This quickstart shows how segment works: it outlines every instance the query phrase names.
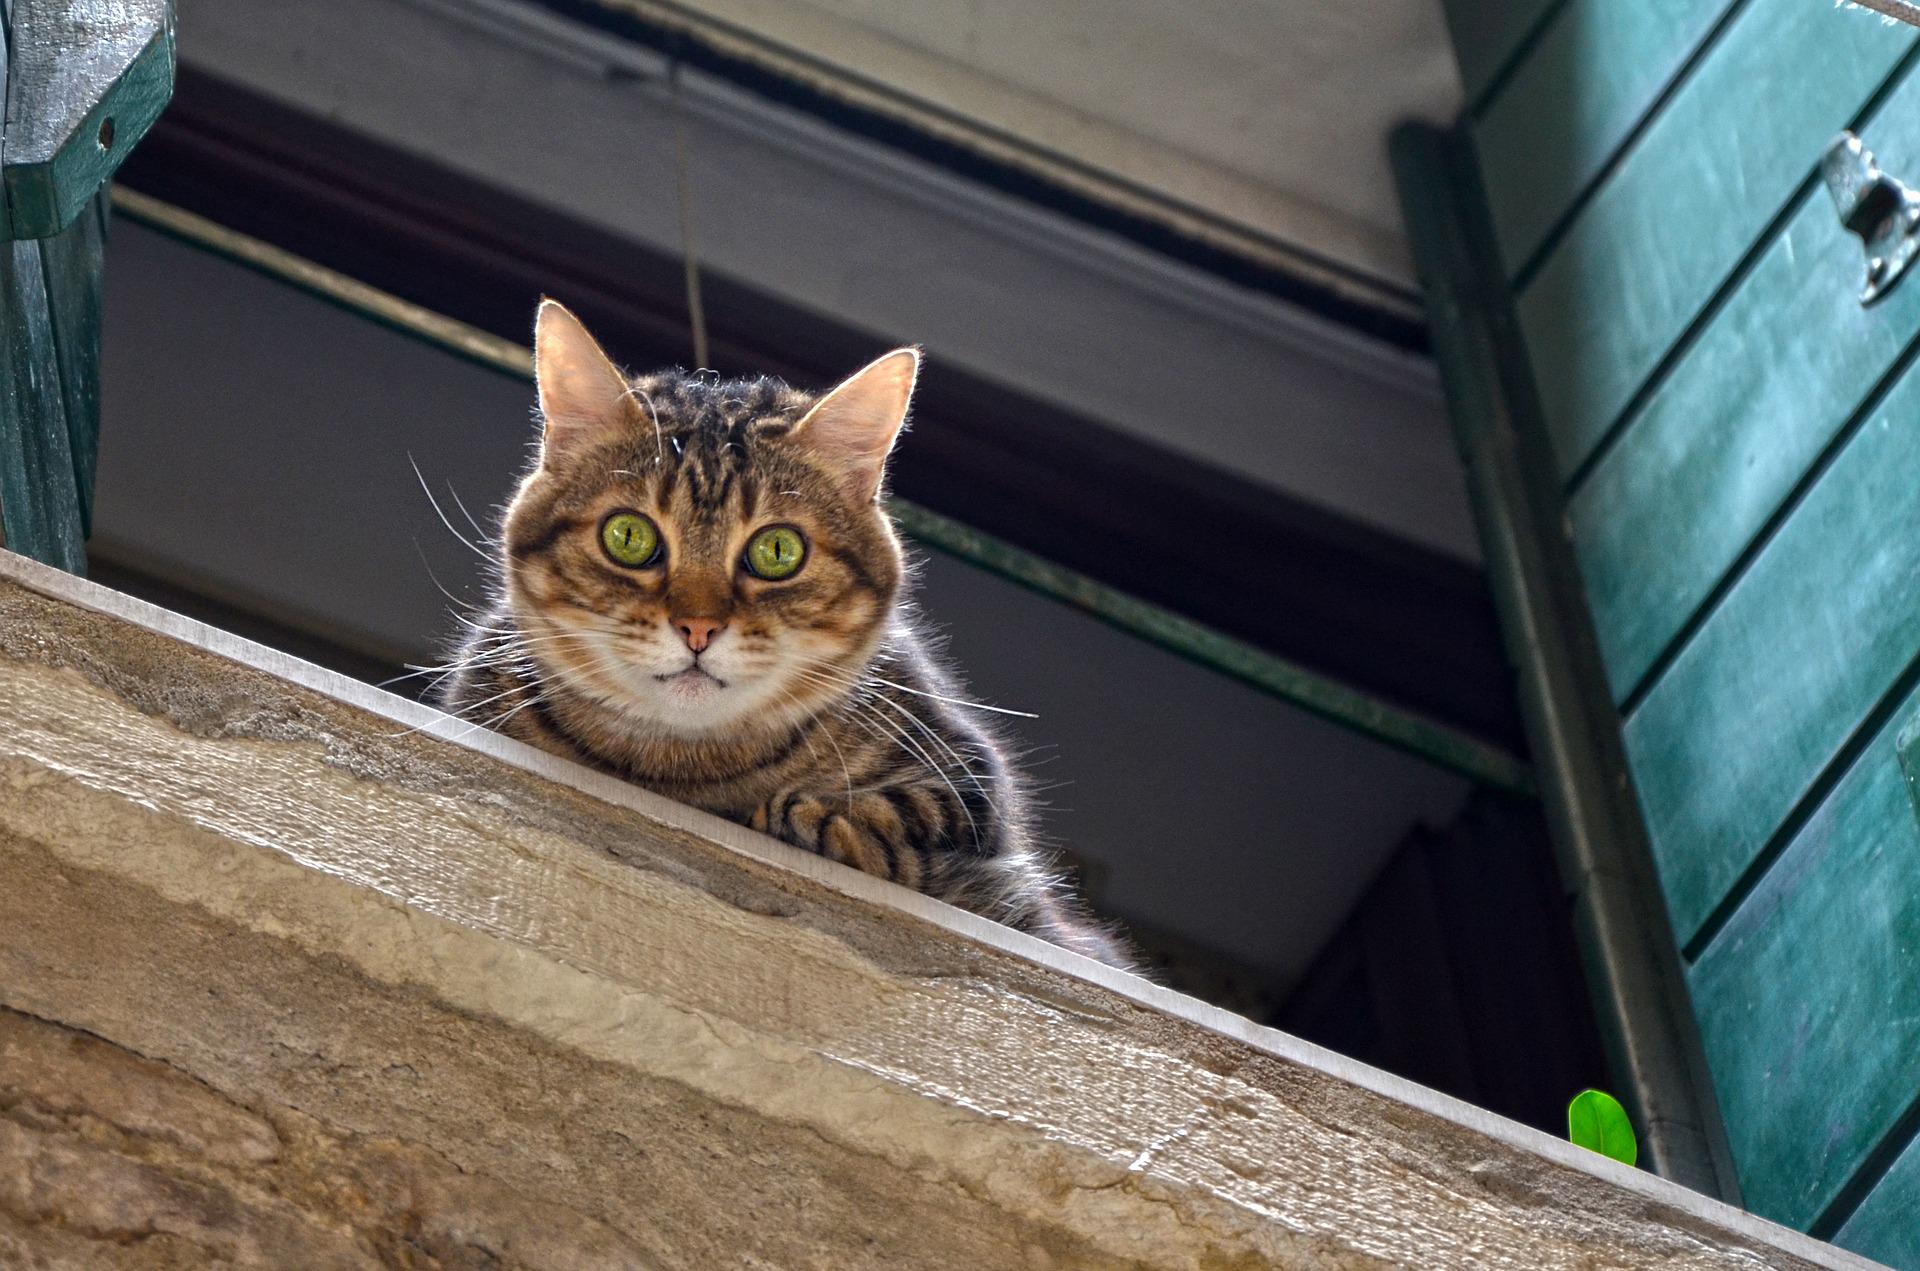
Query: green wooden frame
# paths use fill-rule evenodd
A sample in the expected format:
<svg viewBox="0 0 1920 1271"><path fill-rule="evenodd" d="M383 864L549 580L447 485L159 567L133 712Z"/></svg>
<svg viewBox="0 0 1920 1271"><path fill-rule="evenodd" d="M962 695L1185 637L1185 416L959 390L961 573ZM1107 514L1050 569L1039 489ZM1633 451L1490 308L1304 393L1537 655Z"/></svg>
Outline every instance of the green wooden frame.
<svg viewBox="0 0 1920 1271"><path fill-rule="evenodd" d="M159 116L171 94L175 68L173 0L126 0L113 4L58 0L11 0L0 13L0 96L6 103L0 136L0 544L72 572L84 572L99 430L98 368L107 180Z"/></svg>
<svg viewBox="0 0 1920 1271"><path fill-rule="evenodd" d="M1577 933L1616 1080L1639 1127L1651 1168L1690 1187L1738 1203L1738 1189L1647 839L1632 788L1592 625L1560 511L1554 459L1495 241L1493 224L1470 141L1462 134L1410 123L1393 135L1390 152L1417 265L1427 292L1430 329L1511 658L1519 670L1522 708L1535 756L1537 781L1567 888L1574 898Z"/></svg>
<svg viewBox="0 0 1920 1271"><path fill-rule="evenodd" d="M157 119L171 96L176 62L173 0L12 0L5 9L7 30L6 123L0 153L4 192L0 238L51 238L76 221Z"/></svg>

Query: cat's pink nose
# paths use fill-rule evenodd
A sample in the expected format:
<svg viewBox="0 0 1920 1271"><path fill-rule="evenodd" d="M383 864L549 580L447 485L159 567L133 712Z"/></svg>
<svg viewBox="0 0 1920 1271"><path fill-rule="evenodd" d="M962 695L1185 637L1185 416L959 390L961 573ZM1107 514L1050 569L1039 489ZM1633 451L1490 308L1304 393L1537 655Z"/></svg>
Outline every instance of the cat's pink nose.
<svg viewBox="0 0 1920 1271"><path fill-rule="evenodd" d="M697 654L705 650L714 638L726 625L724 621L706 618L675 618L670 621L682 634L689 649Z"/></svg>

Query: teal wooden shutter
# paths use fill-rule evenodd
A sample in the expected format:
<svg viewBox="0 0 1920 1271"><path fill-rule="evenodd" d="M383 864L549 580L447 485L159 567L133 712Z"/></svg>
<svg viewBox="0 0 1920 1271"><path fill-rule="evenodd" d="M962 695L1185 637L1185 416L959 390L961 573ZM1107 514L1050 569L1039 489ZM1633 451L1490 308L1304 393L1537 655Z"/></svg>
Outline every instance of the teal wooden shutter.
<svg viewBox="0 0 1920 1271"><path fill-rule="evenodd" d="M1920 33L1863 11L1803 0L1686 0L1631 6L1603 0L1456 0L1453 23L1472 103L1457 131L1403 130L1395 154L1451 400L1485 527L1518 536L1511 550L1489 543L1539 748L1561 755L1554 806L1563 840L1604 839L1603 866L1631 876L1653 921L1642 970L1655 987L1679 977L1687 1019L1605 991L1623 1054L1660 1053L1666 1090L1631 1090L1646 1117L1676 1088L1698 1118L1708 1160L1673 1142L1675 1172L1738 1197L1754 1211L1905 1268L1920 1262L1920 827L1913 778L1920 751L1920 283L1908 280L1872 308L1859 301L1866 260L1818 180L1818 158L1839 129L1855 129L1889 172L1920 182ZM1594 968L1632 955L1630 923L1595 932ZM1618 785L1631 816L1607 821L1608 784Z"/></svg>
<svg viewBox="0 0 1920 1271"><path fill-rule="evenodd" d="M0 95L5 101L5 123L0 135L0 531L0 544L72 572L84 572L99 424L98 374L103 248L107 219L106 181L162 110L171 92L174 70L173 13L167 0L144 0L107 6L43 0L9 0L0 12Z"/></svg>

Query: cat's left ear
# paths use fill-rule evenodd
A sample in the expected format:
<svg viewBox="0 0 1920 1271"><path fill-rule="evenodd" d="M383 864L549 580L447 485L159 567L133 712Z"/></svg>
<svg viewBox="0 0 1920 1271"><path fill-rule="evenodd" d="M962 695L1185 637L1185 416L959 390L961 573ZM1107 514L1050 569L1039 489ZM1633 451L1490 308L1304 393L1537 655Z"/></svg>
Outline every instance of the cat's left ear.
<svg viewBox="0 0 1920 1271"><path fill-rule="evenodd" d="M630 409L629 384L577 317L557 301L544 298L538 309L534 345L534 369L541 413L545 423L543 455L622 425Z"/></svg>
<svg viewBox="0 0 1920 1271"><path fill-rule="evenodd" d="M845 474L856 500L867 503L877 497L889 452L907 420L921 359L919 349L907 346L884 355L844 381L814 405L795 428L793 435Z"/></svg>

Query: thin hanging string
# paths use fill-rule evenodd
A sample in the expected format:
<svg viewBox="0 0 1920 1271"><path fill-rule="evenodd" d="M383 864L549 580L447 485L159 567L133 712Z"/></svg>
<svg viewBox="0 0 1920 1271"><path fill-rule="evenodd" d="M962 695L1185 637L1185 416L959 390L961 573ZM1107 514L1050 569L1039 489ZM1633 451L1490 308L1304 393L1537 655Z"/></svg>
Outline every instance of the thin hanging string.
<svg viewBox="0 0 1920 1271"><path fill-rule="evenodd" d="M669 79L675 146L680 231L682 238L686 293L693 350L694 370L709 367L707 331L694 227L690 167L681 89L681 61L676 50L669 63Z"/></svg>

